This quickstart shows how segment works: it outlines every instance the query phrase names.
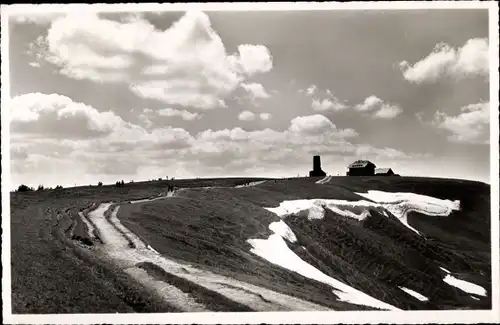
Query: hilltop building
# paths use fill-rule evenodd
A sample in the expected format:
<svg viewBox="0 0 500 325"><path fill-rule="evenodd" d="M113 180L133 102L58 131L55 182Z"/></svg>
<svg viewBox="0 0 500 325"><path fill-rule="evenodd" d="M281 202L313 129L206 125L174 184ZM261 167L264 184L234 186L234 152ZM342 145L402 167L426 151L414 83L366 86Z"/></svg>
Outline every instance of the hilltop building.
<svg viewBox="0 0 500 325"><path fill-rule="evenodd" d="M309 177L322 177L326 176L326 174L321 168L321 162L319 154L318 156L313 156L313 170L309 172Z"/></svg>
<svg viewBox="0 0 500 325"><path fill-rule="evenodd" d="M357 160L348 166L347 176L400 176L395 174L392 168L376 168L376 165L371 162L367 160Z"/></svg>
<svg viewBox="0 0 500 325"><path fill-rule="evenodd" d="M347 176L371 176L375 175L375 171L376 165L371 162L367 160L357 160L348 166L349 171L347 172Z"/></svg>
<svg viewBox="0 0 500 325"><path fill-rule="evenodd" d="M375 175L378 176L391 176L395 175L391 168L376 168L375 171Z"/></svg>

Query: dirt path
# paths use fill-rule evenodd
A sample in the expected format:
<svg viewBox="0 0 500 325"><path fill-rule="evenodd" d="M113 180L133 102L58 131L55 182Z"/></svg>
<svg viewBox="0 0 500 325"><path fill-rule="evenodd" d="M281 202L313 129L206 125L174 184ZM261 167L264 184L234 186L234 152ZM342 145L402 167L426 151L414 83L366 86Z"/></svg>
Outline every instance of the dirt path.
<svg viewBox="0 0 500 325"><path fill-rule="evenodd" d="M330 182L330 181L332 178L332 176L325 176L324 178L314 183L319 184L324 184Z"/></svg>
<svg viewBox="0 0 500 325"><path fill-rule="evenodd" d="M328 308L303 300L217 274L174 261L159 254L151 247L145 245L143 241L124 226L117 217L119 206L113 208L111 202L101 204L97 209L89 213L89 217L94 223L101 236L104 243L100 248L102 252L138 282L156 292L165 302L185 311L208 311L207 304L196 300L190 292L186 293L173 286L154 277L138 267L139 263L149 262L160 268L168 274L174 275L190 282L195 286L199 286L223 296L230 300L242 305L248 306L251 310L262 311L320 311L329 310ZM111 212L109 218L105 218L105 212ZM141 200L136 203L144 203L152 200ZM134 244L132 248L129 244L130 240Z"/></svg>

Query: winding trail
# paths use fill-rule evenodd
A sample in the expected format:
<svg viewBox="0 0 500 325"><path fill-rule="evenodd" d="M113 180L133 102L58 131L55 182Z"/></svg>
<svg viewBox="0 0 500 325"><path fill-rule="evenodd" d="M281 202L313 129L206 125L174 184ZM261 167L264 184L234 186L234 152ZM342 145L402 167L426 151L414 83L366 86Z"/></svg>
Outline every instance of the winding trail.
<svg viewBox="0 0 500 325"><path fill-rule="evenodd" d="M259 181L251 182L246 184L240 185L235 186L235 188L250 187L256 186L264 183L268 181L266 180L262 180L264 181Z"/></svg>
<svg viewBox="0 0 500 325"><path fill-rule="evenodd" d="M315 184L324 184L330 182L330 181L332 178L333 177L328 175L326 176L322 179L315 182Z"/></svg>
<svg viewBox="0 0 500 325"><path fill-rule="evenodd" d="M120 206L113 206L112 202L100 204L96 209L88 214L89 218L95 225L104 244L99 249L118 266L140 283L156 293L167 303L187 312L198 311L210 311L207 306L195 300L191 293L186 293L173 286L150 275L143 269L139 267L138 263L149 262L160 268L167 273L172 274L224 296L229 299L257 311L321 311L330 310L329 308L287 295L254 285L223 276L172 260L156 252L153 247L147 245L138 237L124 226L116 216ZM160 198L134 201L132 204L149 202ZM134 247L129 246L130 241ZM109 212L109 217L104 216Z"/></svg>

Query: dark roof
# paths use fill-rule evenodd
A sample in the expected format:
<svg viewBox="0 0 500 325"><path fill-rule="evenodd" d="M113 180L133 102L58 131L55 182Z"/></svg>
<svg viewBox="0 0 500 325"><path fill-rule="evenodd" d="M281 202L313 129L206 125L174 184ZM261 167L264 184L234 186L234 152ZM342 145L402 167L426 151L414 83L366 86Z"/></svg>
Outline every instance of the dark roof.
<svg viewBox="0 0 500 325"><path fill-rule="evenodd" d="M375 170L375 174L385 174L393 170L390 168L376 168Z"/></svg>
<svg viewBox="0 0 500 325"><path fill-rule="evenodd" d="M370 164L374 166L376 166L373 163L367 160L357 160L349 165L348 168L363 168Z"/></svg>

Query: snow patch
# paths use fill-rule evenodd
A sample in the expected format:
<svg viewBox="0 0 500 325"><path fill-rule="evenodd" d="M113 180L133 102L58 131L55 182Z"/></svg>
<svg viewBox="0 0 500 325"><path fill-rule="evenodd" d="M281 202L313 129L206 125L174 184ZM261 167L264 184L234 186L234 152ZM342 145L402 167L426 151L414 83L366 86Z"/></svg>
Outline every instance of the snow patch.
<svg viewBox="0 0 500 325"><path fill-rule="evenodd" d="M431 216L448 216L455 210L460 210L460 201L458 200L453 201L440 199L429 196L412 193L395 192L395 193L371 190L366 193L355 193L358 195L378 203L395 216L409 229L420 235L419 231L409 225L407 218L408 213L413 211L419 213Z"/></svg>
<svg viewBox="0 0 500 325"><path fill-rule="evenodd" d="M154 248L149 245L147 245L147 248L157 254L159 254Z"/></svg>
<svg viewBox="0 0 500 325"><path fill-rule="evenodd" d="M286 223L281 220L280 221L271 223L268 228L273 231L276 234L288 240L288 241L293 243L297 241L295 234L293 232Z"/></svg>
<svg viewBox="0 0 500 325"><path fill-rule="evenodd" d="M449 216L453 210L460 210L460 201L456 201L444 200L428 196L411 193L394 193L370 190L368 193L355 193L358 195L366 198L371 201L362 200L358 201L351 201L332 199L315 199L287 200L280 203L278 207L265 209L276 214L281 218L304 211L308 211L308 219L320 219L324 218L325 208L330 210L342 216L362 220L369 216L369 208L384 208L383 214L389 218L387 211L399 219L401 223L414 232L421 235L419 231L412 227L408 222L407 217L408 213L412 211L432 216Z"/></svg>
<svg viewBox="0 0 500 325"><path fill-rule="evenodd" d="M479 298L472 296L470 297L475 300L481 300Z"/></svg>
<svg viewBox="0 0 500 325"><path fill-rule="evenodd" d="M275 208L264 208L269 211L276 214L281 218L304 211L308 210L308 219L324 219L325 207L330 210L342 216L362 220L366 218L369 214L368 207L379 207L379 205L375 203L363 200L361 201L351 201L332 199L313 199L309 200L303 199L305 200L289 200L281 202L279 206ZM358 213L352 212L357 210L362 211Z"/></svg>
<svg viewBox="0 0 500 325"><path fill-rule="evenodd" d="M341 282L330 277L303 260L291 250L281 236L277 234L271 234L268 239L248 239L247 241L252 247L251 252L265 259L270 262L300 274L304 276L327 284L334 288L333 292L339 297L340 301L348 302L353 304L369 306L382 309L395 310L400 310L395 307L378 300Z"/></svg>
<svg viewBox="0 0 500 325"><path fill-rule="evenodd" d="M439 267L441 270L449 274L452 273L450 271L444 268L440 267Z"/></svg>
<svg viewBox="0 0 500 325"><path fill-rule="evenodd" d="M484 288L480 286L467 281L461 280L456 278L449 274L442 280L444 281L450 285L455 287L465 292L478 295L481 296L487 296L487 292Z"/></svg>
<svg viewBox="0 0 500 325"><path fill-rule="evenodd" d="M288 238L293 234L293 242L296 242L296 237L288 226L283 221L271 223L269 227L275 233L269 236L268 239L248 239L247 241L252 247L251 252L261 257L270 262L295 272L304 276L324 283L334 288L332 291L338 296L340 301L346 302L359 305L363 305L386 310L400 310L391 305L378 300L337 280L332 278L313 266L303 260L290 249L282 237Z"/></svg>
<svg viewBox="0 0 500 325"><path fill-rule="evenodd" d="M430 300L426 297L408 288L404 287L398 287L402 290L414 297L421 301L427 301Z"/></svg>

